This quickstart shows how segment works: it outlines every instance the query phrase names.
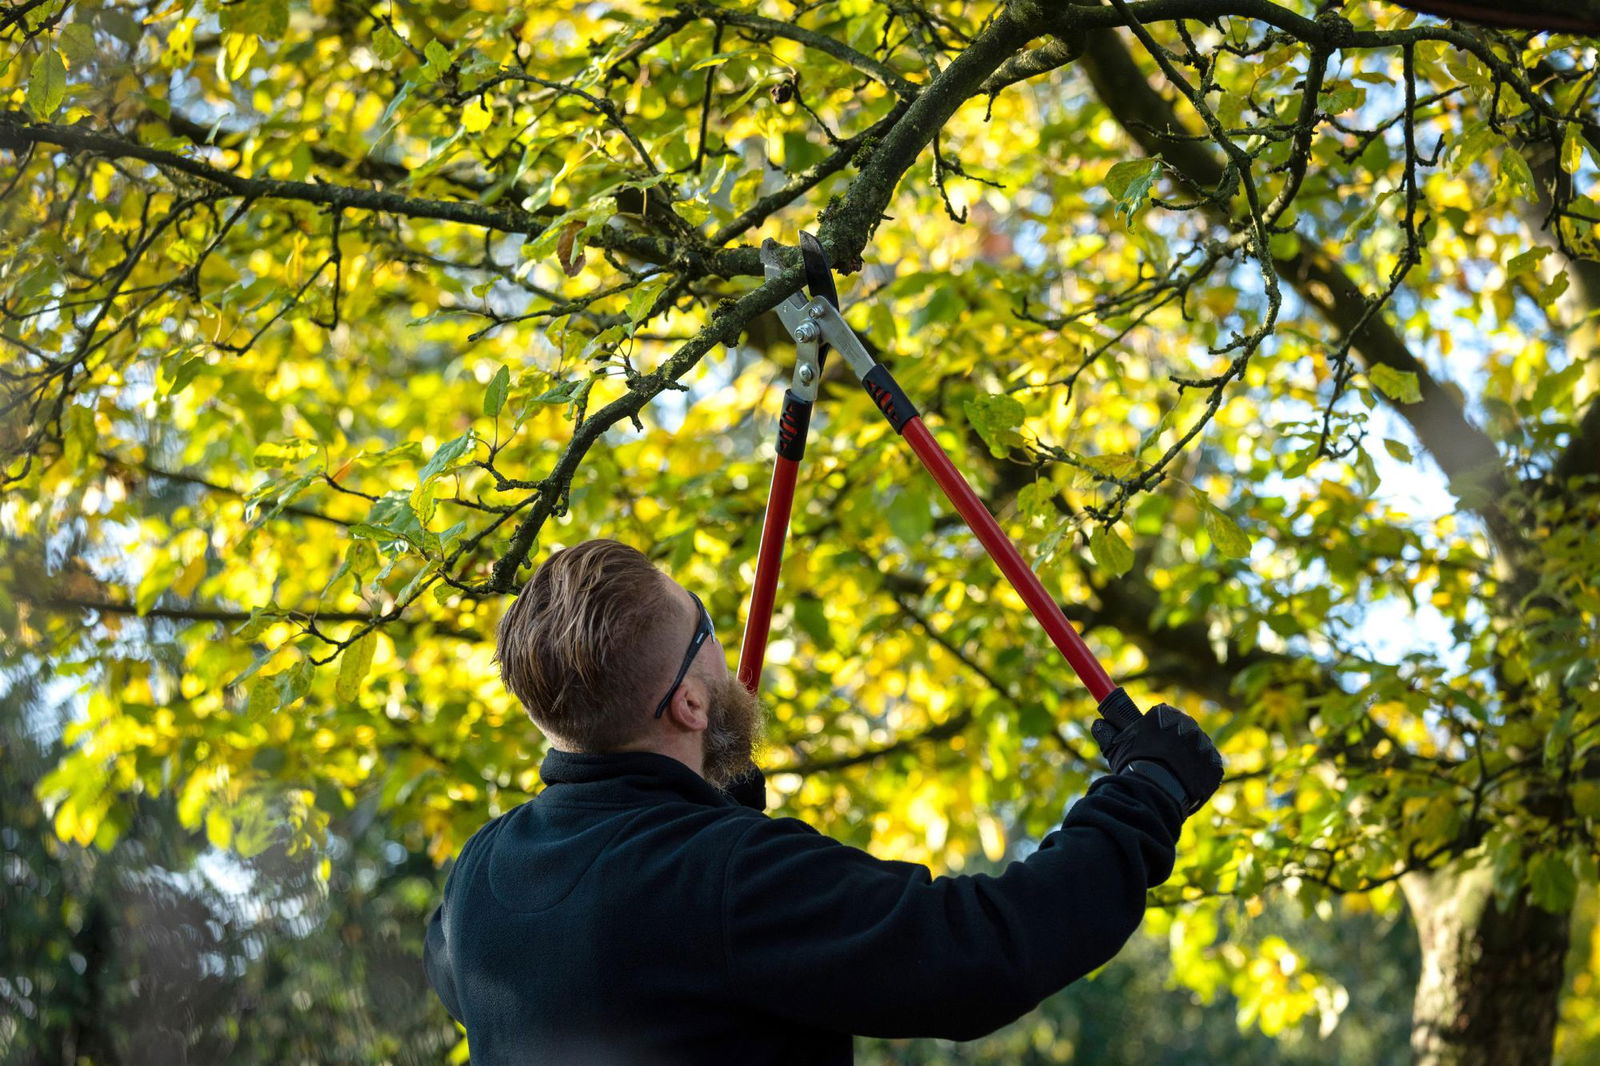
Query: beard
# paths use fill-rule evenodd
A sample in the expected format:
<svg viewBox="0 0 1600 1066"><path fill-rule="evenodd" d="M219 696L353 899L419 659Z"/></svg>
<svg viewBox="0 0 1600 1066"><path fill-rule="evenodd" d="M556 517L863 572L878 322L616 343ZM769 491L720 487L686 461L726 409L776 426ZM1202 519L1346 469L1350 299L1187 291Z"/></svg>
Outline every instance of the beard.
<svg viewBox="0 0 1600 1066"><path fill-rule="evenodd" d="M731 674L712 684L710 690L709 723L704 735L703 777L714 786L723 790L753 769L755 755L764 738L764 715L758 697L743 686L735 676Z"/></svg>

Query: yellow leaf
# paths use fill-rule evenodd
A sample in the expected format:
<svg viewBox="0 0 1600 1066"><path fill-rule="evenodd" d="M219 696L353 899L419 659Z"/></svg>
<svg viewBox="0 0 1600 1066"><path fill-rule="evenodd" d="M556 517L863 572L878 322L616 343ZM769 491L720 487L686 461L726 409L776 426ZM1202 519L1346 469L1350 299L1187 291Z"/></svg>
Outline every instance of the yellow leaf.
<svg viewBox="0 0 1600 1066"><path fill-rule="evenodd" d="M463 128L469 133L478 133L488 128L492 120L492 112L484 106L480 96L469 102L462 112L462 120Z"/></svg>
<svg viewBox="0 0 1600 1066"><path fill-rule="evenodd" d="M1006 847L1006 836L1004 828L998 820L990 814L979 818L978 827L981 846L986 857L992 862L999 862L1004 858Z"/></svg>
<svg viewBox="0 0 1600 1066"><path fill-rule="evenodd" d="M207 558L202 554L195 557L191 562L186 565L172 585L171 590L180 596L187 597L191 595L200 582L205 577L207 570Z"/></svg>
<svg viewBox="0 0 1600 1066"><path fill-rule="evenodd" d="M227 849L231 843L233 834L233 827L231 821L219 811L212 811L207 813L205 820L206 833L209 841L213 846L219 849Z"/></svg>
<svg viewBox="0 0 1600 1066"><path fill-rule="evenodd" d="M77 836L78 822L75 805L70 799L58 806L54 816L54 827L57 837L63 841L73 839Z"/></svg>

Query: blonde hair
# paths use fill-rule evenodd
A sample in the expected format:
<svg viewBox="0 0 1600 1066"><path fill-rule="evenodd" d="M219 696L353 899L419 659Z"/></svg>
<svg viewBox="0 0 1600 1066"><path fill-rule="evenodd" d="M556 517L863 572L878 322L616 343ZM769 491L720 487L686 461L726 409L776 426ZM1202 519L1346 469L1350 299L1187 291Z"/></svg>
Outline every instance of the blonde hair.
<svg viewBox="0 0 1600 1066"><path fill-rule="evenodd" d="M530 717L557 745L571 750L597 752L613 750L634 740L645 728L649 705L661 697L654 687L665 688L672 667L666 638L677 614L667 577L636 549L611 540L591 540L552 554L528 581L498 625L496 658L506 687L521 701Z"/></svg>

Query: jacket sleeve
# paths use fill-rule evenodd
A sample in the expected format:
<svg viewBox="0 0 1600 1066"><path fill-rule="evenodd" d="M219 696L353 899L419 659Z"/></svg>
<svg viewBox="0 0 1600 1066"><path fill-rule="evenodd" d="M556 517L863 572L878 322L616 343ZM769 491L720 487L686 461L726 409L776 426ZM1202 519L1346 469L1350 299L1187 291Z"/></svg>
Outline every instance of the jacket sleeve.
<svg viewBox="0 0 1600 1066"><path fill-rule="evenodd" d="M933 878L921 865L881 860L827 838L794 819L758 819L733 847L725 874L724 923L731 989L753 1008L818 1027L868 1036L975 1039L1021 1016L1047 996L1105 963L1120 949L1142 920L1146 890L1170 876L1183 817L1177 802L1149 780L1125 775L1100 778L1036 852L993 877L984 875Z"/></svg>
<svg viewBox="0 0 1600 1066"><path fill-rule="evenodd" d="M424 969L429 982L453 1019L464 1024L455 985L453 969L444 924L444 905L436 907L429 920L425 940L423 958Z"/></svg>
<svg viewBox="0 0 1600 1066"><path fill-rule="evenodd" d="M752 765L748 772L731 783L726 790L732 799L742 806L758 811L764 811L766 804L766 776L759 768Z"/></svg>

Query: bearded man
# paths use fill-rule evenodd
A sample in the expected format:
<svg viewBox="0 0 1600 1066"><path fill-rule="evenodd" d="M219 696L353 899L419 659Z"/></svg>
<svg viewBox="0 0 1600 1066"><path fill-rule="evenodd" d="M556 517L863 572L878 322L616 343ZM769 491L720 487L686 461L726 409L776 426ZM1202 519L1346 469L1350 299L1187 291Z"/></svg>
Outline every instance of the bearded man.
<svg viewBox="0 0 1600 1066"><path fill-rule="evenodd" d="M503 679L550 741L539 796L486 824L464 845L427 931L427 975L451 1015L465 1026L474 1064L839 1064L852 1062L852 1036L975 1038L1016 1019L1050 994L1110 960L1141 922L1146 891L1170 875L1181 824L1221 783L1221 757L1190 717L1161 705L1125 730L1095 729L1115 773L1097 780L1035 852L999 874L934 878L922 865L881 860L827 838L798 820L764 815L764 781L752 762L761 724L757 700L731 675L703 603L627 545L597 539L551 555L527 584L498 627L498 653Z"/></svg>

